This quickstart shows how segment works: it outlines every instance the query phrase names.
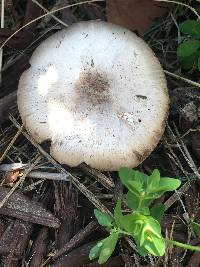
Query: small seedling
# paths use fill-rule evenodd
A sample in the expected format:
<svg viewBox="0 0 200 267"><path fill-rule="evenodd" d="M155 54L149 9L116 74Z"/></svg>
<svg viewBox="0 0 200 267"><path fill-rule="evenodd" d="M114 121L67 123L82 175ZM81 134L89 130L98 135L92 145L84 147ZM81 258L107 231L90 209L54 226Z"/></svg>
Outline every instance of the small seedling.
<svg viewBox="0 0 200 267"><path fill-rule="evenodd" d="M119 239L123 236L129 236L133 238L136 244L138 251L141 256L146 256L147 254L151 254L155 256L162 256L164 255L167 243L173 244L186 249L190 249L200 251L200 247L195 247L172 240L168 240L162 236L160 222L165 210L165 206L161 204L152 205L153 201L161 196L166 192L176 190L181 184L180 180L166 177L160 177L160 174L158 170L154 170L150 176L147 175L135 170L126 167L120 169L119 174L122 183L127 187L128 191L125 197L126 203L130 209L130 213L124 215L121 206L121 199L118 199L115 207L113 217L107 214L95 209L94 214L100 225L105 227L109 230L110 234L108 237L98 242L91 250L89 256L91 260L98 258L98 263L102 264L106 262L112 254ZM197 234L200 233L200 225L193 222L191 224Z"/></svg>
<svg viewBox="0 0 200 267"><path fill-rule="evenodd" d="M179 28L182 33L187 34L187 39L182 43L178 46L177 53L178 56L181 64L183 68L188 69L194 68L198 68L199 71L200 69L200 21L198 20L187 20L185 21L179 25Z"/></svg>

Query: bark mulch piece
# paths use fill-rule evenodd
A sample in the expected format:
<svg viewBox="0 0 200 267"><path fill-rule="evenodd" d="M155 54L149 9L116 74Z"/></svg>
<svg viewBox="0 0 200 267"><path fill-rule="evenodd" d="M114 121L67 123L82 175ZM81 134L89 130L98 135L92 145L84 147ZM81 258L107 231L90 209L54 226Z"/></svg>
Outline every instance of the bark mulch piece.
<svg viewBox="0 0 200 267"><path fill-rule="evenodd" d="M44 261L47 254L47 250L49 234L49 230L47 227L43 227L39 232L36 239L33 244L31 252L30 261L29 263L29 267L36 267L41 266Z"/></svg>
<svg viewBox="0 0 200 267"><path fill-rule="evenodd" d="M26 196L18 190L19 191L16 191L10 196L8 200L0 210L0 214L10 216L29 222L39 224L50 227L55 228L59 228L60 224L59 220L50 212L41 206L41 204L35 201L31 200ZM0 187L0 202L2 201L9 192L10 188Z"/></svg>

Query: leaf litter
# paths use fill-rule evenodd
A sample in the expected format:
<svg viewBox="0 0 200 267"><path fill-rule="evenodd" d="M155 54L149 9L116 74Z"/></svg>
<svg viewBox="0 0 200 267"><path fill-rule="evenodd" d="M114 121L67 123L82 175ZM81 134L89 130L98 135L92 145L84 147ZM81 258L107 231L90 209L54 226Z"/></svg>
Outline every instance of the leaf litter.
<svg viewBox="0 0 200 267"><path fill-rule="evenodd" d="M149 0L107 0L106 3L98 3L86 4L76 8L64 9L54 15L69 25L75 21L95 19L107 20L122 25L144 36L167 71L178 76L184 76L190 81L187 86L182 79L177 80L169 76L168 80L170 95L172 100L169 123L162 141L159 146L152 154L140 167L147 173L156 168L166 175L181 178L183 182L187 181L177 194L167 195L161 200L167 203L168 211L161 223L162 230L180 241L200 242L198 238L190 231L185 221L185 211L194 218L196 222L200 222L199 199L199 188L197 178L200 164L199 159L199 116L192 122L188 118L188 104L192 101L197 111L200 102L199 93L189 79L199 82L198 74L182 73L176 56L177 40L177 29L173 21L180 23L184 18L188 18L188 9L175 7L167 3L161 3ZM19 185L17 189L8 199L0 210L0 250L1 262L6 266L22 266L22 262L34 266L83 266L93 267L98 266L96 262L89 263L87 256L92 243L107 236L102 228L96 229L96 225L93 221L93 204L97 203L103 208L112 211L115 204L113 200L124 191L122 186L117 185L117 173L101 173L88 169L84 166L79 169L66 169L65 176L75 175L78 179L79 183L87 189L87 197L68 182L58 181L54 182L42 176L37 183L27 176ZM63 27L57 20L49 16L47 21L43 19L40 23L36 22L16 35L10 41L4 49L3 74L0 95L0 150L2 155L12 141L16 131L14 122L9 122L9 112L18 117L16 105L16 91L19 78L22 72L29 67L28 61L32 52L39 43L57 30ZM127 242L121 241L115 254L105 266L110 267L125 266L150 266L150 262L164 266L173 266L179 262L179 266L188 267L200 266L200 259L196 253L185 255L184 251L171 248L167 253L167 258L141 259L134 250L134 245L131 240ZM1 44L12 33L25 23L44 13L39 7L30 0L20 1L7 1L7 8L5 29L0 29L0 38ZM39 147L32 145L26 135L20 134L7 152L3 164L19 163L30 164L33 158L37 155ZM42 158L33 171L37 173L63 174L60 167L53 164L48 156L43 153ZM44 1L40 0L39 3L51 11L59 7L75 2L66 0L54 1ZM0 188L0 202L10 190L3 182ZM13 184L19 179L18 173L15 174ZM59 231L51 229L59 227L60 220L62 226ZM73 214L71 221L72 226L67 218ZM58 246L54 245L57 237ZM66 239L62 239L62 232ZM10 93L14 95L7 98ZM67 191L68 197L64 199ZM191 5L194 1L189 1ZM94 200L91 196L95 196Z"/></svg>

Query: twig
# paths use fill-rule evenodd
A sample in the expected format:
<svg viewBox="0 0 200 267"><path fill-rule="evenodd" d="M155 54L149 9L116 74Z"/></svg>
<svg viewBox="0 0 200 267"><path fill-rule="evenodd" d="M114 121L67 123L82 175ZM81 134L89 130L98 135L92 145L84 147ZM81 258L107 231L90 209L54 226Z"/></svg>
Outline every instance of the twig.
<svg viewBox="0 0 200 267"><path fill-rule="evenodd" d="M188 150L182 139L180 138L180 134L175 124L174 123L175 130L180 142L180 146L177 140L177 142L179 149L187 162L189 166L197 177L199 180L200 178L200 174L197 167ZM183 146L183 150L182 148Z"/></svg>
<svg viewBox="0 0 200 267"><path fill-rule="evenodd" d="M173 73L166 70L164 70L165 73L170 76L177 79L189 84L196 87L200 88L200 83L192 81L193 80L188 79Z"/></svg>
<svg viewBox="0 0 200 267"><path fill-rule="evenodd" d="M55 19L55 20L61 24L66 27L68 27L68 24L67 24L55 16L55 15L49 13L51 12L48 10L36 0L32 0L32 2L34 2L36 4L48 14L50 14L50 16Z"/></svg>
<svg viewBox="0 0 200 267"><path fill-rule="evenodd" d="M106 188L109 190L113 190L115 186L114 182L108 177L99 171L90 167L89 166L85 164L81 164L80 167L82 170L91 175L100 183Z"/></svg>
<svg viewBox="0 0 200 267"><path fill-rule="evenodd" d="M65 253L65 254L72 250L74 248L81 244L85 239L87 237L98 228L98 225L96 221L92 221L83 229L70 239L70 241L63 246L53 257L53 260L57 259L59 257L63 254Z"/></svg>
<svg viewBox="0 0 200 267"><path fill-rule="evenodd" d="M176 4L187 7L189 9L199 18L197 19L200 19L200 15L198 13L195 9L195 8L192 7L184 3L182 3L177 1L169 0L155 0L153 1L160 2L164 2Z"/></svg>
<svg viewBox="0 0 200 267"><path fill-rule="evenodd" d="M0 163L1 163L10 149L13 145L16 140L21 133L23 129L23 125L20 126L22 127L19 127L17 132L10 143L9 144L5 151L4 152L1 156L0 159Z"/></svg>
<svg viewBox="0 0 200 267"><path fill-rule="evenodd" d="M31 171L27 176L27 177L32 178L48 180L66 181L69 181L69 175L64 174L60 173L53 173L37 171Z"/></svg>
<svg viewBox="0 0 200 267"><path fill-rule="evenodd" d="M85 1L77 3L76 3L62 7L55 10L50 11L46 14L42 15L39 17L29 22L25 25L24 25L21 27L16 31L8 38L6 39L0 47L1 50L5 45L6 44L7 44L10 39L23 29L35 22L47 16L57 12L63 10L67 8L81 5L86 4L88 4L96 2L103 2L106 0L87 0L89 1Z"/></svg>
<svg viewBox="0 0 200 267"><path fill-rule="evenodd" d="M164 203L166 210L170 208L178 199L179 201L180 195L181 195L185 193L190 187L191 186L191 182L189 181L187 182L178 190Z"/></svg>
<svg viewBox="0 0 200 267"><path fill-rule="evenodd" d="M4 28L4 18L5 4L5 0L1 0L1 28ZM2 81L2 62L3 52L3 48L1 48L0 51L0 85Z"/></svg>

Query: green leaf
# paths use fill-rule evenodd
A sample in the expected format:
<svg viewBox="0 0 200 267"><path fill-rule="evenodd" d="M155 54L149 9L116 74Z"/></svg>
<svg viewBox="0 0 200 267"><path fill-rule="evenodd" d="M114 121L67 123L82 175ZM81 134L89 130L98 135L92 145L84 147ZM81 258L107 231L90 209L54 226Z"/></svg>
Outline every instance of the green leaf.
<svg viewBox="0 0 200 267"><path fill-rule="evenodd" d="M199 238L200 236L200 224L197 223L192 221L191 224L192 227L195 232L198 236Z"/></svg>
<svg viewBox="0 0 200 267"><path fill-rule="evenodd" d="M181 184L181 181L179 179L164 177L160 179L159 188L159 190L169 191L173 191L177 189Z"/></svg>
<svg viewBox="0 0 200 267"><path fill-rule="evenodd" d="M192 20L187 20L185 21L179 25L180 31L191 36L192 38L196 38L199 39L200 37L200 21Z"/></svg>
<svg viewBox="0 0 200 267"><path fill-rule="evenodd" d="M103 243L105 239L104 239L100 241L90 250L89 257L90 260L93 260L99 257L101 249L102 249Z"/></svg>
<svg viewBox="0 0 200 267"><path fill-rule="evenodd" d="M101 264L105 263L109 258L112 254L116 246L119 236L119 234L117 233L111 233L109 237L105 239L104 240L103 245L100 252L98 263Z"/></svg>
<svg viewBox="0 0 200 267"><path fill-rule="evenodd" d="M121 199L118 199L117 203L114 210L114 216L115 222L118 227L120 227L122 218L123 218L123 216L121 208Z"/></svg>
<svg viewBox="0 0 200 267"><path fill-rule="evenodd" d="M164 204L160 203L157 203L159 204L155 204L151 209L150 212L152 217L158 221L161 222L161 220L164 214L165 210L166 209Z"/></svg>
<svg viewBox="0 0 200 267"><path fill-rule="evenodd" d="M139 244L140 247L144 247L147 251L153 255L157 256L161 256L164 254L165 250L165 243L161 234L161 228L159 222L154 219L154 218L150 216L146 216L146 217L143 222L143 225L142 230L138 236L135 235L135 239L137 244Z"/></svg>
<svg viewBox="0 0 200 267"><path fill-rule="evenodd" d="M200 46L200 41L198 40L189 40L184 42L178 46L177 53L178 57L184 57L182 58L192 56L193 54L199 50Z"/></svg>
<svg viewBox="0 0 200 267"><path fill-rule="evenodd" d="M133 169L127 167L123 167L121 168L120 168L119 172L119 176L122 182L126 185L126 182L129 181L133 180L135 175L135 173Z"/></svg>
<svg viewBox="0 0 200 267"><path fill-rule="evenodd" d="M160 178L160 174L159 170L155 169L149 177L148 176L147 182L147 186L146 190L149 192L155 188L157 188L159 186Z"/></svg>
<svg viewBox="0 0 200 267"><path fill-rule="evenodd" d="M149 253L143 246L141 248L138 244L137 247L137 249L139 254L143 257L147 256Z"/></svg>
<svg viewBox="0 0 200 267"><path fill-rule="evenodd" d="M126 195L126 200L128 207L134 210L137 210L140 200L140 197L137 195L136 195L130 191L128 191L128 193Z"/></svg>
<svg viewBox="0 0 200 267"><path fill-rule="evenodd" d="M185 69L192 69L194 66L197 60L198 54L197 52L188 57L185 57L179 58L181 65L182 68Z"/></svg>
<svg viewBox="0 0 200 267"><path fill-rule="evenodd" d="M95 209L94 212L95 216L97 220L100 225L108 227L112 227L112 222L114 221L112 217L109 215L100 211L100 210Z"/></svg>
<svg viewBox="0 0 200 267"><path fill-rule="evenodd" d="M198 59L198 69L200 72L200 56Z"/></svg>
<svg viewBox="0 0 200 267"><path fill-rule="evenodd" d="M164 239L161 237L157 237L156 235L152 234L148 236L143 246L149 253L155 256L163 256L165 252L166 246Z"/></svg>
<svg viewBox="0 0 200 267"><path fill-rule="evenodd" d="M146 254L145 252L147 251L153 255L157 256L161 256L164 254L165 250L165 243L163 238L161 234L161 228L159 222L152 217L150 216L145 216L140 214L134 213L136 214L131 214L123 216L123 225L124 229L130 233L133 237L141 254Z"/></svg>
<svg viewBox="0 0 200 267"><path fill-rule="evenodd" d="M138 233L142 230L143 223L145 216L144 216L140 214L135 213L133 214L128 214L123 216L122 226L124 230L125 229L128 232L133 235L133 234Z"/></svg>
<svg viewBox="0 0 200 267"><path fill-rule="evenodd" d="M136 193L141 191L143 186L144 181L143 176L143 174L141 172L133 170L132 169L127 167L124 167L119 170L119 176L121 180L122 183L131 191Z"/></svg>
<svg viewBox="0 0 200 267"><path fill-rule="evenodd" d="M141 196L138 196L133 193L129 191L128 192L126 195L126 200L128 207L138 212L140 211L141 212L146 215L148 215L150 214L148 206L150 205L154 198L153 197L148 199L141 199ZM139 207L140 205L140 209Z"/></svg>

